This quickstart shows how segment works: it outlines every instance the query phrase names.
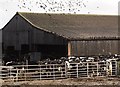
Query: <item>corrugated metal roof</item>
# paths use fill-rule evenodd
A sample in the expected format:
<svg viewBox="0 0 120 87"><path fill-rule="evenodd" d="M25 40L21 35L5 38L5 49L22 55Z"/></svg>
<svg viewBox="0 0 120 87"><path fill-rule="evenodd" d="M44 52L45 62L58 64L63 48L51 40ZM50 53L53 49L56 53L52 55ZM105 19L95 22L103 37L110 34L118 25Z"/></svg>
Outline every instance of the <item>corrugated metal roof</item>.
<svg viewBox="0 0 120 87"><path fill-rule="evenodd" d="M36 13L20 13L22 12L18 13L20 15L30 23L34 26L38 28L39 29L43 30L47 32L52 32L50 33L56 34L60 36L64 37L68 39L78 39L95 38L109 38L118 37L118 16L113 16L101 15L88 15L68 14L52 14Z"/></svg>

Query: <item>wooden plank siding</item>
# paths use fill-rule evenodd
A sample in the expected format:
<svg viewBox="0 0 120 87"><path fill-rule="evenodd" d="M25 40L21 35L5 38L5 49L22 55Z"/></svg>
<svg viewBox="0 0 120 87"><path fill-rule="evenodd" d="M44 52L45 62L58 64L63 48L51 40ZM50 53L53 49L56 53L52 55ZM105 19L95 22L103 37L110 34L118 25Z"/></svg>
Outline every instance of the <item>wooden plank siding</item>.
<svg viewBox="0 0 120 87"><path fill-rule="evenodd" d="M118 48L119 50L118 46L118 42L119 44L120 40L90 40L88 41L71 41L71 55L76 56L84 56L99 55L106 55L115 54L119 54Z"/></svg>

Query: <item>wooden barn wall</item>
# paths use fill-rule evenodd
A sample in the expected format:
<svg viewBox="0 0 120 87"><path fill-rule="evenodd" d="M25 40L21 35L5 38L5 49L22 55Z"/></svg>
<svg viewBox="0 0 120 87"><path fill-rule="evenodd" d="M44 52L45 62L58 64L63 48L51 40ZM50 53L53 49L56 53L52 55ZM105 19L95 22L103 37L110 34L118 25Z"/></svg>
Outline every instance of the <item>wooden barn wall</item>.
<svg viewBox="0 0 120 87"><path fill-rule="evenodd" d="M38 29L33 29L34 31L33 30L33 35L34 39L32 39L33 41L32 42L36 44L40 44L49 45L67 45L67 40L59 36L55 35L42 31Z"/></svg>
<svg viewBox="0 0 120 87"><path fill-rule="evenodd" d="M118 51L118 44L120 41L116 40L95 40L97 41L93 40L94 41L90 40L92 41L71 41L71 55L78 56L84 56L99 55L104 55L115 54L119 54Z"/></svg>
<svg viewBox="0 0 120 87"><path fill-rule="evenodd" d="M15 48L15 50L21 50L21 45L24 44L30 45L35 44L43 44L56 45L60 45L67 44L65 39L62 38L57 36L58 35L54 35L43 31L34 27L22 18L21 16L17 15L15 16L14 16L10 22L4 27L3 32L3 38L4 48L7 48L9 46L14 46Z"/></svg>
<svg viewBox="0 0 120 87"><path fill-rule="evenodd" d="M8 48L6 47L9 46L15 46L17 44L16 41L17 43L16 38L17 40L16 36L17 22L15 15L12 20L3 28L3 39L4 49Z"/></svg>
<svg viewBox="0 0 120 87"><path fill-rule="evenodd" d="M14 16L10 22L4 27L3 32L3 40L4 46L5 48L9 46L14 46L16 50L20 50L21 48L21 44L28 44L28 32L26 31L28 31L30 27L27 22L21 20L21 18L17 15L15 16Z"/></svg>

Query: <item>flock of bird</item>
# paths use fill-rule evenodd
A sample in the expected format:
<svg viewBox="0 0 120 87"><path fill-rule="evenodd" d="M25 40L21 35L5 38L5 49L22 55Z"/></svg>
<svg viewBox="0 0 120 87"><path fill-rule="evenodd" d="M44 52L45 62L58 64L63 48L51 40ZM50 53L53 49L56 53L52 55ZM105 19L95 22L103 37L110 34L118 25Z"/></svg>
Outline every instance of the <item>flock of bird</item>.
<svg viewBox="0 0 120 87"><path fill-rule="evenodd" d="M34 0L35 1L31 0L19 0L20 4L19 2L18 5L19 9L26 9L30 11L34 11L32 9L34 8L42 10L40 9L42 9L46 11L47 12L65 12L63 11L73 12L80 11L80 8L85 7L86 7L85 1L84 3L83 0L63 0L65 1L61 0L57 1L58 0L36 0L38 1Z"/></svg>
<svg viewBox="0 0 120 87"><path fill-rule="evenodd" d="M39 13L42 9L42 11L47 12L60 12L65 13L63 12L67 13L65 12L72 13L76 13L81 11L81 8L86 8L87 6L85 5L89 2L86 0L17 0L17 6L20 11L22 11L24 8L24 10L33 12L37 10ZM8 9L7 9L4 11L8 11ZM90 13L89 11L88 13Z"/></svg>

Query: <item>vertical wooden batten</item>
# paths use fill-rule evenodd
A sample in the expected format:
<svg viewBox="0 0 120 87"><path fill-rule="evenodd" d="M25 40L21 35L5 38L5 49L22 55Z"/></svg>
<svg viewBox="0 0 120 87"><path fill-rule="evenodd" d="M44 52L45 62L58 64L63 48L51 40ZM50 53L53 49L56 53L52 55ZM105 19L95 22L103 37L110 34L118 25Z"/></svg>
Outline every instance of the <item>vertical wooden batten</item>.
<svg viewBox="0 0 120 87"><path fill-rule="evenodd" d="M71 42L69 40L68 45L68 56L71 56Z"/></svg>

